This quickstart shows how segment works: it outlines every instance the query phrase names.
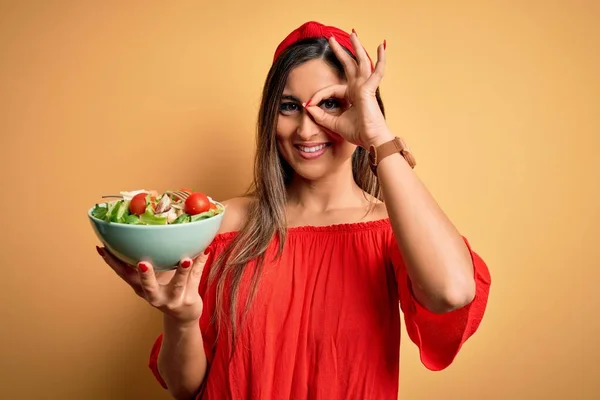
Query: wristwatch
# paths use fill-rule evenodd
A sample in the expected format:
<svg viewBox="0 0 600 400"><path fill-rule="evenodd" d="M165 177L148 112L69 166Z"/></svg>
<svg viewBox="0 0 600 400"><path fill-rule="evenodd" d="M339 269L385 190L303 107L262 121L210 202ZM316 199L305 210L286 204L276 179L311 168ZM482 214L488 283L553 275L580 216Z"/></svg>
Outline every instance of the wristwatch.
<svg viewBox="0 0 600 400"><path fill-rule="evenodd" d="M414 157L402 139L395 137L395 138L376 147L372 144L369 148L369 160L371 169L377 177L377 168L380 162L386 157L395 153L400 153L405 159L412 169L416 166L416 162Z"/></svg>

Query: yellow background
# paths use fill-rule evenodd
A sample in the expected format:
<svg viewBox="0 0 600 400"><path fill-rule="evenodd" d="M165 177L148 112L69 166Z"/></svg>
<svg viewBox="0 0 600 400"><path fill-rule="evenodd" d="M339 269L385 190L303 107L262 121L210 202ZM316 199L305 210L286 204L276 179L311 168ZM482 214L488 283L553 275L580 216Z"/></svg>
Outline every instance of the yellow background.
<svg viewBox="0 0 600 400"><path fill-rule="evenodd" d="M97 243L85 213L101 195L131 189L195 187L220 200L239 194L250 180L256 113L262 86L276 46L287 33L309 19L355 30L373 56L376 45L387 38L388 64L382 91L391 128L409 142L418 159L417 171L455 223L489 265L493 279L489 308L480 329L448 370L436 374L422 368L414 345L405 336L402 348L400 394L401 399L591 399L600 396L598 297L599 229L600 3L596 1L308 1L216 2L192 1L0 1L0 28L1 242L0 398L13 399L167 399L146 366L149 350L160 328L160 316L125 286L99 258L94 248Z"/></svg>

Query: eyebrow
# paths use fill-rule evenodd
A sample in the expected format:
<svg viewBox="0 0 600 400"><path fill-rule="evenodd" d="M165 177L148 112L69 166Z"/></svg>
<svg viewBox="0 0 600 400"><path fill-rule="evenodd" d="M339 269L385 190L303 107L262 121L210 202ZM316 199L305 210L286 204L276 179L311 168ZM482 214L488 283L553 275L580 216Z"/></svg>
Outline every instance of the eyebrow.
<svg viewBox="0 0 600 400"><path fill-rule="evenodd" d="M295 96L287 94L283 94L281 97L281 100L290 100L294 101L298 103L302 103L299 98L298 98Z"/></svg>

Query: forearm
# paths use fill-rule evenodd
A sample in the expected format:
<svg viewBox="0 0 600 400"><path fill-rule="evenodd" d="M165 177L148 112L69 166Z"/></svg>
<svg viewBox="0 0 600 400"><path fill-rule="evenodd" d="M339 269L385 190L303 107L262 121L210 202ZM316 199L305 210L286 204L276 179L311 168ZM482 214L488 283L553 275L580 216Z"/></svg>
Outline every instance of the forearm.
<svg viewBox="0 0 600 400"><path fill-rule="evenodd" d="M469 251L461 235L438 205L425 186L400 154L394 154L383 159L378 166L378 174L387 210L398 245L403 256L414 294L419 303L433 312L447 312L465 305L471 302L475 293L475 286L472 261Z"/></svg>
<svg viewBox="0 0 600 400"><path fill-rule="evenodd" d="M163 321L163 339L158 359L158 369L170 392L177 399L191 400L200 387L205 377L207 368L207 362L204 350L202 337L198 321L184 325L165 315Z"/></svg>

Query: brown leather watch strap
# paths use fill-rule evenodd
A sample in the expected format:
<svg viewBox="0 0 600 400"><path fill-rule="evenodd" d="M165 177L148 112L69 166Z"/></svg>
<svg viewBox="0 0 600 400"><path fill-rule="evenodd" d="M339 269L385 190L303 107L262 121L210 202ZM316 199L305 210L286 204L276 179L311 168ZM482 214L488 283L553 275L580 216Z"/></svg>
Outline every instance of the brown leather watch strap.
<svg viewBox="0 0 600 400"><path fill-rule="evenodd" d="M405 159L412 169L416 166L416 160L402 139L395 137L394 139L382 144L377 147L371 146L369 150L369 157L371 169L376 176L377 174L377 168L380 162L386 157L395 153L400 153Z"/></svg>

